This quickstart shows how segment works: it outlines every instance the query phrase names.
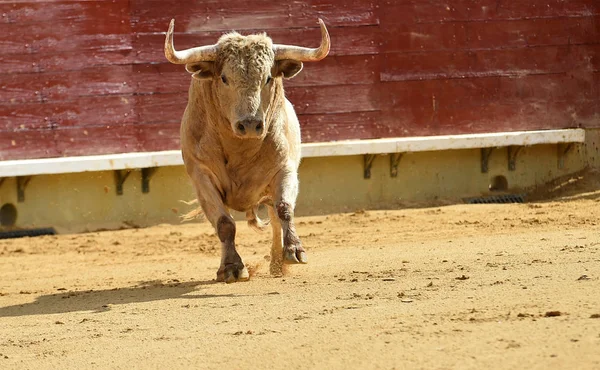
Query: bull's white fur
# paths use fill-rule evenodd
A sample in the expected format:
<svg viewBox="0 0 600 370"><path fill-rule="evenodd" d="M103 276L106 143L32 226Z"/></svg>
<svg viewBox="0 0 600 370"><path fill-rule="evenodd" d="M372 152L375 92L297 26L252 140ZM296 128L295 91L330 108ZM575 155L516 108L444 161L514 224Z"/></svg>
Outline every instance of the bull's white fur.
<svg viewBox="0 0 600 370"><path fill-rule="evenodd" d="M305 262L306 256L295 233L292 217L298 192L297 170L300 163L300 125L292 105L284 96L282 77L294 77L302 67L301 61L285 60L275 60L272 40L264 34L245 36L235 33L230 33L221 37L216 45L216 55L213 61L200 61L187 64L186 69L194 76L189 89L188 104L183 115L181 126L181 140L182 154L186 170L194 185L200 206L204 214L214 227L223 243L223 255L220 273L227 275L227 260L232 258L241 261L231 240L227 245L223 240L230 237L231 229L235 235L235 225L223 227L223 221L231 225L230 209L245 212L250 226L260 229L265 225L256 217L256 209L262 202L267 205L273 232L273 240L271 254L271 274L281 274L284 244L290 260ZM239 122L249 118L262 120L265 129L250 137L235 130ZM247 271L242 271L239 278L247 277Z"/></svg>

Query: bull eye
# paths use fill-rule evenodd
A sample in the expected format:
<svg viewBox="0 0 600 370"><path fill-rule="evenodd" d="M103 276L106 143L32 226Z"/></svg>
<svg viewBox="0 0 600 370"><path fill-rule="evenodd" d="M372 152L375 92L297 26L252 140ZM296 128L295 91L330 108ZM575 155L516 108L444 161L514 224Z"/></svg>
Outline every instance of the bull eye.
<svg viewBox="0 0 600 370"><path fill-rule="evenodd" d="M221 75L221 79L224 84L227 85L228 83L228 81L225 75Z"/></svg>
<svg viewBox="0 0 600 370"><path fill-rule="evenodd" d="M270 76L268 76L266 81L266 85L267 85L272 81L272 77Z"/></svg>

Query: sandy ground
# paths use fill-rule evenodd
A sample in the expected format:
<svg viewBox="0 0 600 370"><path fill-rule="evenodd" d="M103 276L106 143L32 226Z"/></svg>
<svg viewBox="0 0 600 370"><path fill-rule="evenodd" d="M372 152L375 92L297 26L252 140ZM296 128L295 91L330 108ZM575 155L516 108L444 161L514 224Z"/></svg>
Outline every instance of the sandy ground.
<svg viewBox="0 0 600 370"><path fill-rule="evenodd" d="M600 176L596 172L549 188L533 203L514 205L460 205L388 211L369 211L298 219L298 230L309 253L309 265L289 267L283 279L268 276L269 232L258 234L240 222L238 229L238 250L253 272L250 282L227 285L213 282L219 262L217 238L207 224L164 225L143 229L0 241L0 369L27 368L199 368L408 369L600 369Z"/></svg>

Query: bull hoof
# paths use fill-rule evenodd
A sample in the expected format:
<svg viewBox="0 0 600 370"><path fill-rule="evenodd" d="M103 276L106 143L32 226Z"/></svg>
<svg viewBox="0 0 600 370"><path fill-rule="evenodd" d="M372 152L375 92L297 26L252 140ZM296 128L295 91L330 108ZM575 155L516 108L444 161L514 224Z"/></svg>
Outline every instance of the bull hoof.
<svg viewBox="0 0 600 370"><path fill-rule="evenodd" d="M235 282L249 281L249 274L247 268L243 264L235 263L233 264L229 264L224 267L221 267L217 273L217 281L221 282L225 282L228 284Z"/></svg>
<svg viewBox="0 0 600 370"><path fill-rule="evenodd" d="M304 264L308 263L306 251L305 253L304 249L300 246L291 246L284 249L284 263L289 264Z"/></svg>

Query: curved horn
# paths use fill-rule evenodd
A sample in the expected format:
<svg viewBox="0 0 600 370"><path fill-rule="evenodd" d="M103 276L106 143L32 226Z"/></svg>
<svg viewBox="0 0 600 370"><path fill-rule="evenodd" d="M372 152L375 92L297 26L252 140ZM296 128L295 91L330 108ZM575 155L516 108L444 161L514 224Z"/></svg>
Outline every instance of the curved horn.
<svg viewBox="0 0 600 370"><path fill-rule="evenodd" d="M323 59L328 55L330 48L330 38L326 27L322 19L319 19L322 39L321 40L321 45L317 48L308 48L297 46L277 44L273 45L273 49L275 54L275 60L289 59L306 62L313 61L318 61Z"/></svg>
<svg viewBox="0 0 600 370"><path fill-rule="evenodd" d="M216 61L216 45L211 45L196 47L179 51L175 50L173 42L174 19L172 19L170 23L168 31L166 35L164 50L165 56L171 63L178 64L185 64L203 61Z"/></svg>

